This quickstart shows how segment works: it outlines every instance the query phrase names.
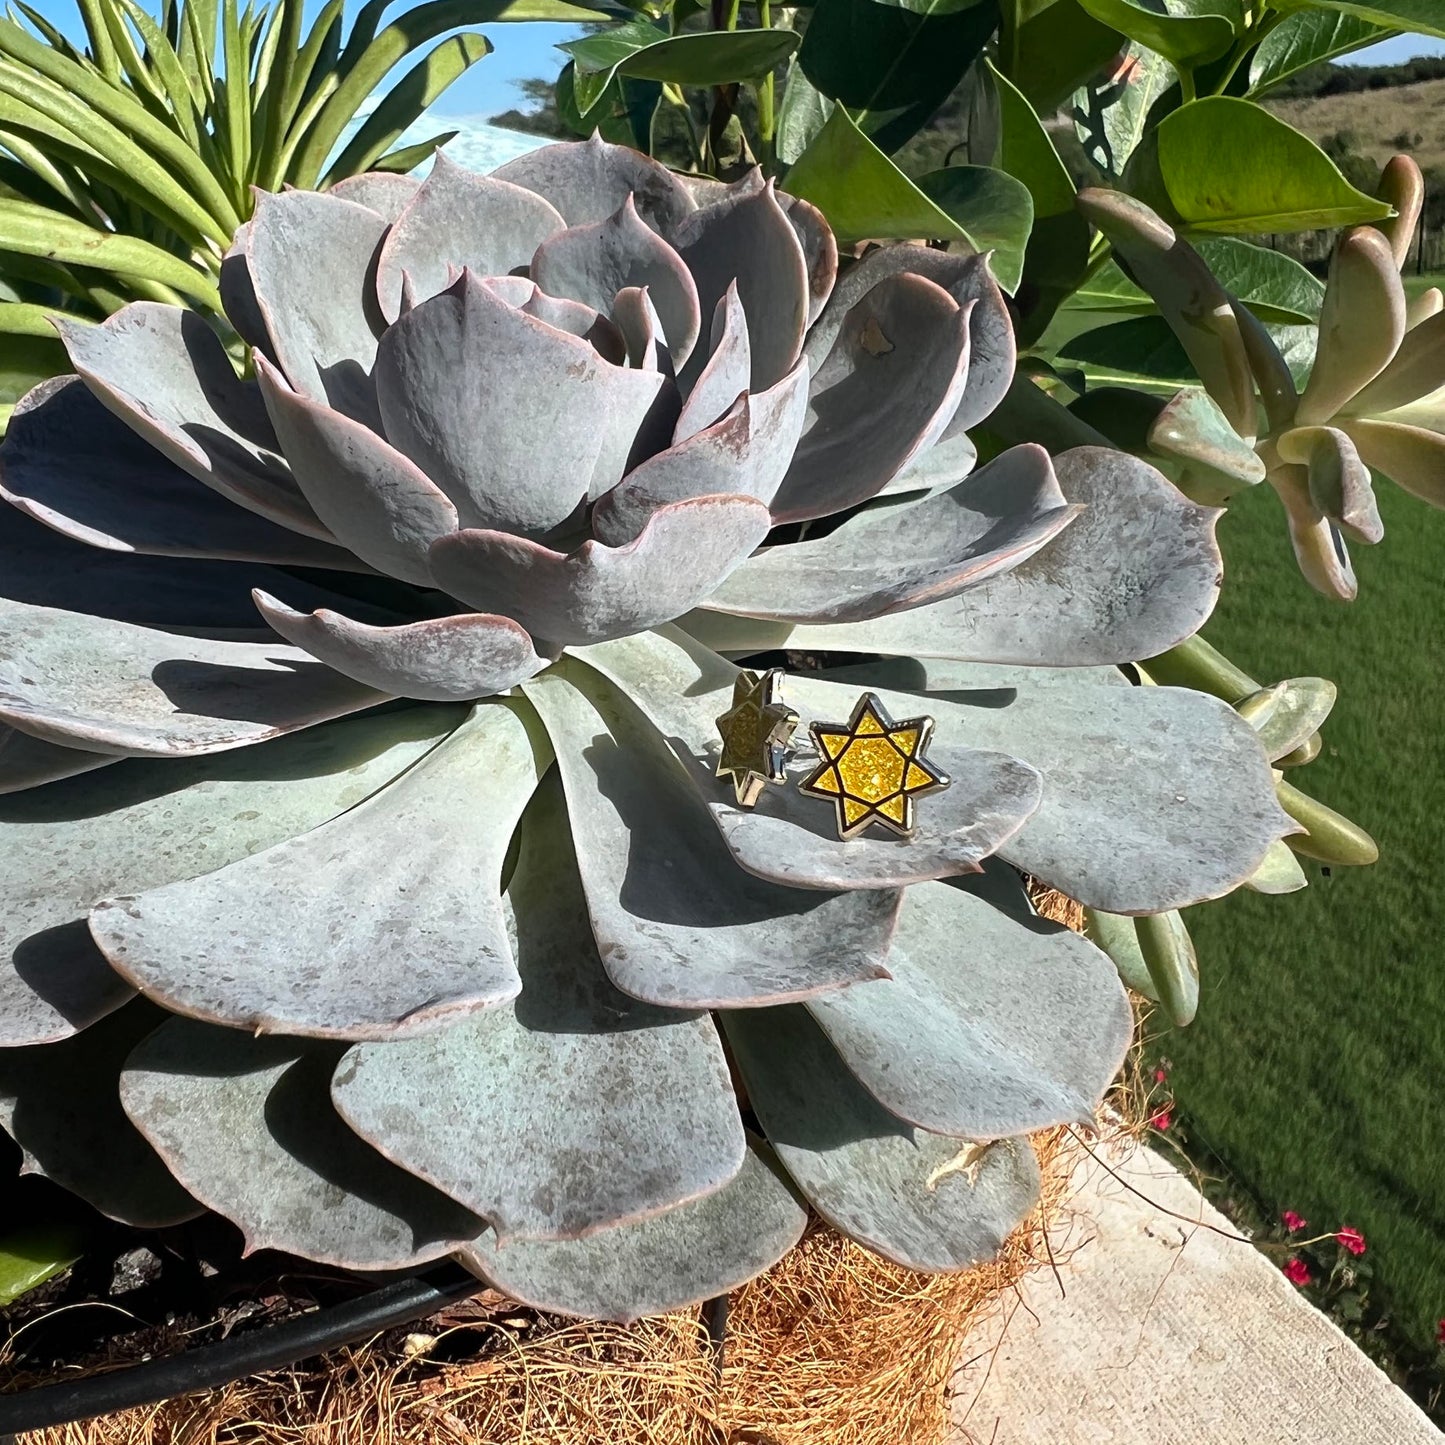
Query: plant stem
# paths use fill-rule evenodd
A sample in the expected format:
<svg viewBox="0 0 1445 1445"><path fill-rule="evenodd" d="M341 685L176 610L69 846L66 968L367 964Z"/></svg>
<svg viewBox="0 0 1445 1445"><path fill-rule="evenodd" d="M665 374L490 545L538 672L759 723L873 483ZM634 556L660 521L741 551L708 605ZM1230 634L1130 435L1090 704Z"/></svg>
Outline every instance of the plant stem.
<svg viewBox="0 0 1445 1445"><path fill-rule="evenodd" d="M775 81L774 72L770 69L757 85L759 151L758 158L766 173L771 173L772 168L775 126ZM770 0L758 0L759 24L764 29L771 28Z"/></svg>

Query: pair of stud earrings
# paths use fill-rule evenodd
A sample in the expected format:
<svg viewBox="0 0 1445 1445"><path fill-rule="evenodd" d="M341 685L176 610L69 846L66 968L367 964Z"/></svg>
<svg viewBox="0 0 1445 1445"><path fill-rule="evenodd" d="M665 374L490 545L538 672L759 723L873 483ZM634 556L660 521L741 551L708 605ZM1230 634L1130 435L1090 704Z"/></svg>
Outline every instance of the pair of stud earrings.
<svg viewBox="0 0 1445 1445"><path fill-rule="evenodd" d="M808 727L817 760L810 774L796 783L799 793L833 803L839 837L846 842L876 825L902 838L910 838L916 829L915 799L948 788L951 780L925 757L935 721L926 715L894 723L874 692L861 694L847 723L812 722ZM735 680L732 707L716 720L723 744L716 771L719 777L730 775L739 806L754 807L768 785L787 785L786 764L791 753L790 741L800 722L799 715L782 700L783 669L775 668L760 675L744 669Z"/></svg>

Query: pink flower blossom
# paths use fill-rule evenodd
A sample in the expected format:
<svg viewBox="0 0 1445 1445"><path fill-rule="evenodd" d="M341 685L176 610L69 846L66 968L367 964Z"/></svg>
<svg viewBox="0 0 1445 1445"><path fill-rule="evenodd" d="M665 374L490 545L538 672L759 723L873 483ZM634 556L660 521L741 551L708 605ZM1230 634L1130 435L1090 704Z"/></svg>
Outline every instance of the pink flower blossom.
<svg viewBox="0 0 1445 1445"><path fill-rule="evenodd" d="M1354 1227L1344 1226L1336 1233L1335 1238L1340 1245L1353 1255L1357 1256L1362 1255L1366 1252L1366 1242L1362 1233Z"/></svg>
<svg viewBox="0 0 1445 1445"><path fill-rule="evenodd" d="M1308 1221L1292 1210L1285 1209L1280 1217L1287 1231L1292 1233L1300 1231L1308 1227Z"/></svg>
<svg viewBox="0 0 1445 1445"><path fill-rule="evenodd" d="M1439 1345L1445 1346L1445 1319L1441 1319L1437 1324L1436 1340Z"/></svg>
<svg viewBox="0 0 1445 1445"><path fill-rule="evenodd" d="M1305 1261L1293 1255L1282 1268L1282 1272L1290 1282L1298 1287L1303 1287L1312 1283L1313 1278L1309 1268Z"/></svg>
<svg viewBox="0 0 1445 1445"><path fill-rule="evenodd" d="M1154 1071L1153 1077L1156 1083L1164 1083L1168 1078L1168 1070L1162 1067L1157 1067Z"/></svg>
<svg viewBox="0 0 1445 1445"><path fill-rule="evenodd" d="M1149 1126L1161 1132L1170 1129L1172 1121L1172 1106L1166 1105L1154 1113L1149 1119Z"/></svg>

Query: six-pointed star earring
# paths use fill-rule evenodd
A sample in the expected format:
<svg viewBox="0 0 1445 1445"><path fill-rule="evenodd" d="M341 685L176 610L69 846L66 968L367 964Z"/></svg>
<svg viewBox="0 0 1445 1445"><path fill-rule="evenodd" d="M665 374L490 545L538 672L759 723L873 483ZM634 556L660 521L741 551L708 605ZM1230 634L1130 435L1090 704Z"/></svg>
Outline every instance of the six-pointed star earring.
<svg viewBox="0 0 1445 1445"><path fill-rule="evenodd" d="M744 807L753 807L767 785L785 782L784 764L788 743L799 722L798 714L781 701L782 669L774 668L760 676L744 669L735 680L732 708L716 719L723 744L716 771L717 776L731 775L738 804Z"/></svg>
<svg viewBox="0 0 1445 1445"><path fill-rule="evenodd" d="M933 719L925 716L894 723L875 694L867 692L860 697L847 724L813 722L809 729L820 758L817 767L798 784L799 791L834 803L840 839L854 839L875 823L902 837L911 837L915 828L915 798L947 788L951 780L924 757L933 727Z"/></svg>

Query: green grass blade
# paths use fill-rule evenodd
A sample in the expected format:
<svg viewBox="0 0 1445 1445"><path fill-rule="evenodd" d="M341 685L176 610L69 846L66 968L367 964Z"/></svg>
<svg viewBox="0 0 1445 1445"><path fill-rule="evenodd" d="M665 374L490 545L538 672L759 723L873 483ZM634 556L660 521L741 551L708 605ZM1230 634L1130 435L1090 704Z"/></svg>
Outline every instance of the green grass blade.
<svg viewBox="0 0 1445 1445"><path fill-rule="evenodd" d="M147 58L168 98L170 111L189 144L200 150L200 136L197 128L195 99L177 53L168 37L144 8L134 0L118 0L145 46Z"/></svg>
<svg viewBox="0 0 1445 1445"><path fill-rule="evenodd" d="M366 170L403 134L458 77L493 49L489 41L480 34L468 32L443 40L390 90L326 173L325 183L329 185L340 179Z"/></svg>
<svg viewBox="0 0 1445 1445"><path fill-rule="evenodd" d="M256 71L260 95L259 135L253 157L252 180L265 186L274 171L290 116L287 110L287 99L300 55L300 40L303 17L302 0L281 0L273 12L266 48Z"/></svg>
<svg viewBox="0 0 1445 1445"><path fill-rule="evenodd" d="M141 282L152 281L180 292L218 311L221 299L214 279L199 268L141 239L103 231L59 214L53 209L15 200L0 200L0 250L109 271Z"/></svg>
<svg viewBox="0 0 1445 1445"><path fill-rule="evenodd" d="M181 0L181 21L182 33L179 50L180 59L190 82L198 107L203 108L214 96L214 58L217 23L217 0Z"/></svg>
<svg viewBox="0 0 1445 1445"><path fill-rule="evenodd" d="M158 161L165 161L177 187L185 186L188 199L211 218L210 229L226 245L241 220L215 178L195 151L179 136L148 113L134 97L51 51L12 21L0 21L0 51L46 78L138 142L142 142Z"/></svg>
<svg viewBox="0 0 1445 1445"><path fill-rule="evenodd" d="M239 211L244 211L245 182L250 173L251 127L252 103L249 58L242 33L236 0L224 0L222 25L224 60L224 93L231 193Z"/></svg>
<svg viewBox="0 0 1445 1445"><path fill-rule="evenodd" d="M60 52L78 63L90 63L82 51L78 50L48 19L35 8L21 0L15 0L16 8L27 18L48 44Z"/></svg>
<svg viewBox="0 0 1445 1445"><path fill-rule="evenodd" d="M92 57L102 74L113 83L119 84L121 73L120 63L104 16L105 0L77 0L89 40Z"/></svg>

